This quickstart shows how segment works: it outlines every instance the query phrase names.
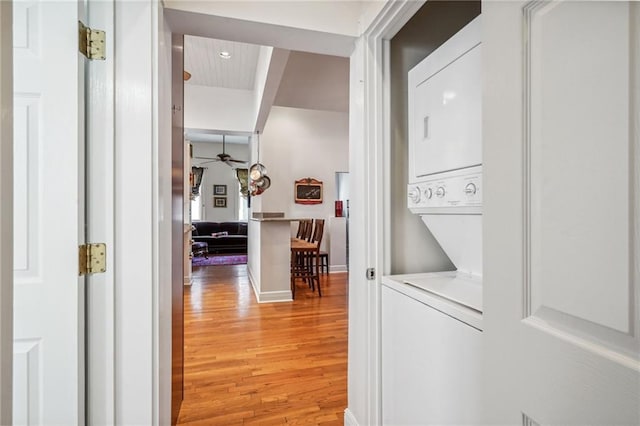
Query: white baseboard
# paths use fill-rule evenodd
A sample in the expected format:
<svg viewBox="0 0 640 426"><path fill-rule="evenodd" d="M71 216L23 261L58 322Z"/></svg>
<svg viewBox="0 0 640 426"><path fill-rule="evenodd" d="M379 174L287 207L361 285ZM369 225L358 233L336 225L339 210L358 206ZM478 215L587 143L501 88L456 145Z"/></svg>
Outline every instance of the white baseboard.
<svg viewBox="0 0 640 426"><path fill-rule="evenodd" d="M290 290L282 291L261 292L256 288L255 281L253 277L250 269L248 269L248 274L249 280L253 289L256 299L258 303L292 302L292 295Z"/></svg>
<svg viewBox="0 0 640 426"><path fill-rule="evenodd" d="M247 269L248 273L248 277L253 290L257 301L259 301L259 292L256 287L255 281L253 276L251 268L248 267Z"/></svg>
<svg viewBox="0 0 640 426"><path fill-rule="evenodd" d="M329 267L329 271L330 273L339 272L347 272L348 270L347 265L330 265Z"/></svg>
<svg viewBox="0 0 640 426"><path fill-rule="evenodd" d="M291 302L292 298L291 291L287 290L288 291L280 291L262 292L256 295L257 297L258 303L263 303L286 302Z"/></svg>
<svg viewBox="0 0 640 426"><path fill-rule="evenodd" d="M359 425L355 417L348 407L344 412L344 425L347 426L359 426Z"/></svg>
<svg viewBox="0 0 640 426"><path fill-rule="evenodd" d="M192 285L192 277L190 276L184 276L184 284L185 286L189 286Z"/></svg>

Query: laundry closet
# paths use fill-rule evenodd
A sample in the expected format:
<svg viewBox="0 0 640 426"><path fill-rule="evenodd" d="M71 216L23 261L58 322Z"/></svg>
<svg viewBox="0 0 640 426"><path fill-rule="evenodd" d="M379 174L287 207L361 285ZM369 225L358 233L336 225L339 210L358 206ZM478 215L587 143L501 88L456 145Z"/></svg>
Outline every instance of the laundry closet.
<svg viewBox="0 0 640 426"><path fill-rule="evenodd" d="M384 424L473 424L481 417L482 371L482 199L481 62L481 18L478 4L469 2L448 9L446 3L435 5L428 11L428 2L405 30L409 32L414 24L429 42L430 53L415 64L404 63L407 77L404 81L407 98L396 102L404 101L407 114L395 123L406 126L406 135L391 142L400 158L394 159L393 168L403 163L404 176L396 170L394 187L404 186L398 193L406 196L394 199L393 213L398 217L390 222L416 228L411 233L421 239L412 248L400 247L404 242L395 237L391 239L397 247L390 253L404 253L404 257L392 260L391 275L383 276L381 289L382 325L382 418ZM431 24L444 16L449 18L448 34L428 34L441 26ZM403 51L391 41L392 63L395 49ZM402 31L397 44L402 43Z"/></svg>
<svg viewBox="0 0 640 426"><path fill-rule="evenodd" d="M393 425L452 424L640 424L640 373L640 120L640 6L634 2L427 2L390 41L390 187L385 225L385 269L380 281L380 423Z"/></svg>

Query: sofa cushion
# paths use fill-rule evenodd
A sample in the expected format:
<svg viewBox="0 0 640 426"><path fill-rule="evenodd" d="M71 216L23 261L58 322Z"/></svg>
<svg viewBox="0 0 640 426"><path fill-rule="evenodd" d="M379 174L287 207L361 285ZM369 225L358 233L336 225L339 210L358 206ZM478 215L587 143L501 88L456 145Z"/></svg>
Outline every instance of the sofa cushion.
<svg viewBox="0 0 640 426"><path fill-rule="evenodd" d="M215 233L224 232L228 232L229 235L247 235L247 222L214 222L202 221L200 222L193 222L193 225L196 229L196 233L192 233L192 235L209 236Z"/></svg>

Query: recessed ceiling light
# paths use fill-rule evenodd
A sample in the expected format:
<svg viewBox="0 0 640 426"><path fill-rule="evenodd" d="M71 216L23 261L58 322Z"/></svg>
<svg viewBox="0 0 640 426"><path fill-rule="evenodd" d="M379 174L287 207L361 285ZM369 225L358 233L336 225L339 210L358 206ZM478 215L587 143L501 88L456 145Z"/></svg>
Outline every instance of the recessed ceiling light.
<svg viewBox="0 0 640 426"><path fill-rule="evenodd" d="M231 58L231 54L227 51L223 51L219 53L219 56L223 59L229 59Z"/></svg>

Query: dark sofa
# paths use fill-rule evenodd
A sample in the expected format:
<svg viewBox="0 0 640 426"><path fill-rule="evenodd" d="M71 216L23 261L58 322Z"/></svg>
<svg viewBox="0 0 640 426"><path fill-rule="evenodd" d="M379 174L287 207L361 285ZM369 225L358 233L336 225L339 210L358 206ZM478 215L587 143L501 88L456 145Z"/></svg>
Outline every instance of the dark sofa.
<svg viewBox="0 0 640 426"><path fill-rule="evenodd" d="M210 254L220 253L247 254L247 222L213 222L201 221L199 222L193 222L192 239L197 242L206 242L208 245L208 250ZM213 234L225 232L229 235L215 236Z"/></svg>

